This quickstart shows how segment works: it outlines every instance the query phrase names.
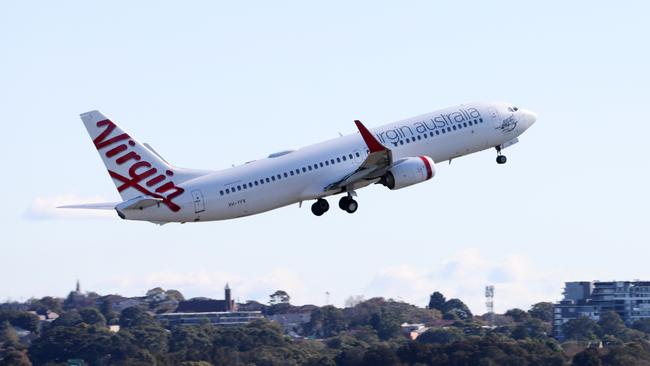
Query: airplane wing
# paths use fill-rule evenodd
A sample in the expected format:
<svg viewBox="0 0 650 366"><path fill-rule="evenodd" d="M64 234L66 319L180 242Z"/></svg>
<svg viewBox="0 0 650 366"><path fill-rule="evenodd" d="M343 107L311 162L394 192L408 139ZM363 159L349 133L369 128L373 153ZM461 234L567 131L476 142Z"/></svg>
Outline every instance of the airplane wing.
<svg viewBox="0 0 650 366"><path fill-rule="evenodd" d="M368 148L369 154L358 168L338 181L330 184L324 188L324 191L342 189L362 180L370 180L382 177L393 164L392 151L380 143L376 138L358 119L354 121Z"/></svg>

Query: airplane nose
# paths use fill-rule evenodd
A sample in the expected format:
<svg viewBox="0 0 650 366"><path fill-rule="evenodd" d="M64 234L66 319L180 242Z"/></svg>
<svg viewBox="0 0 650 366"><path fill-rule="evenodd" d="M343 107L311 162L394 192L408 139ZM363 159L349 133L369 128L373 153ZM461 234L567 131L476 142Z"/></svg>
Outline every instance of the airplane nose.
<svg viewBox="0 0 650 366"><path fill-rule="evenodd" d="M520 109L522 117L523 116L522 120L523 120L525 126L524 130L528 129L531 126L536 122L537 118L537 114L529 110L521 109Z"/></svg>

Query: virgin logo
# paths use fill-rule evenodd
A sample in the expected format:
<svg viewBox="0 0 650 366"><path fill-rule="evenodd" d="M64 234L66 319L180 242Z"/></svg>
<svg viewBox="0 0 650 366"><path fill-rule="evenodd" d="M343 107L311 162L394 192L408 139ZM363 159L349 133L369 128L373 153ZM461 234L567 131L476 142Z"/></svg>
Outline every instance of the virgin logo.
<svg viewBox="0 0 650 366"><path fill-rule="evenodd" d="M162 199L164 204L171 210L175 212L179 211L180 207L172 200L183 193L184 189L175 185L171 178L174 174L171 170L167 170L162 174L158 174L158 170L149 162L145 160L135 151L129 148L137 145L128 134L123 133L113 137L109 137L115 129L116 125L108 119L97 122L96 126L104 129L93 141L96 147L99 152L110 147L112 147L103 153L109 159L113 159L117 165L131 164L128 168L128 177L122 175L108 169L110 176L122 183L117 189L121 192L129 188L133 188L146 195Z"/></svg>

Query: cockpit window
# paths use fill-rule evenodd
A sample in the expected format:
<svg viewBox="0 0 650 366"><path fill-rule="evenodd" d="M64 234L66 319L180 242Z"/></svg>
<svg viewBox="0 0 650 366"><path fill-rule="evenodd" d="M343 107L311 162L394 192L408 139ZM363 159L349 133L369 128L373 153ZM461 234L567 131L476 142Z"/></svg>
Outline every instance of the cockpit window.
<svg viewBox="0 0 650 366"><path fill-rule="evenodd" d="M515 112L518 111L518 107L514 106L510 106L509 108L508 106L508 110L511 112Z"/></svg>

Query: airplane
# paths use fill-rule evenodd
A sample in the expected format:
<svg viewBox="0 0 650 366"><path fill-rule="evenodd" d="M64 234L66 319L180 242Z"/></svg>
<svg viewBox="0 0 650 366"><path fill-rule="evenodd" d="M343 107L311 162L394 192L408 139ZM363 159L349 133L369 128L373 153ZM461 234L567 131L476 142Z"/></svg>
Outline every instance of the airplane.
<svg viewBox="0 0 650 366"><path fill-rule="evenodd" d="M341 210L352 213L358 210L357 191L372 184L380 184L392 190L400 189L429 180L435 175L435 164L491 148L496 149L498 165L508 161L502 150L518 142L518 137L536 121L537 114L509 103L498 102L465 104L440 110L369 129L359 120L354 121L358 132L294 150L276 152L265 158L218 171L179 168L171 165L148 144L139 142L98 111L91 111L81 114L81 118L122 199L120 202L60 206L66 208L102 209L115 210L121 219L147 221L159 224L225 220L243 217L306 201L314 201L310 208L314 215L321 216L329 210L328 196L341 195L338 204Z"/></svg>

